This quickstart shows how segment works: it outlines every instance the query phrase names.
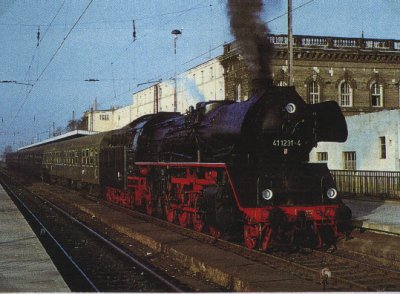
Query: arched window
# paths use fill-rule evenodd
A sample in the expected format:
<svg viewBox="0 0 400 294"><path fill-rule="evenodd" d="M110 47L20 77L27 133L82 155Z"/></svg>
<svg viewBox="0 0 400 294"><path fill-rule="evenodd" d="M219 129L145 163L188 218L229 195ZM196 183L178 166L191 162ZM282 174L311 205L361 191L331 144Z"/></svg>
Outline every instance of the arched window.
<svg viewBox="0 0 400 294"><path fill-rule="evenodd" d="M353 93L352 88L348 82L344 81L342 81L339 86L339 102L340 106L347 107L351 107L352 105Z"/></svg>
<svg viewBox="0 0 400 294"><path fill-rule="evenodd" d="M371 85L371 90L370 88L371 94L371 106L374 107L382 107L383 105L383 85L376 82L372 84Z"/></svg>
<svg viewBox="0 0 400 294"><path fill-rule="evenodd" d="M286 82L282 80L281 80L279 81L278 81L276 85L282 87L283 87L287 86L287 82Z"/></svg>
<svg viewBox="0 0 400 294"><path fill-rule="evenodd" d="M241 101L241 95L242 97L241 88L241 84L238 84L237 87L236 96L237 94L236 99L236 101L239 102Z"/></svg>
<svg viewBox="0 0 400 294"><path fill-rule="evenodd" d="M311 104L315 104L320 102L320 87L317 81L310 81L308 84L308 102Z"/></svg>

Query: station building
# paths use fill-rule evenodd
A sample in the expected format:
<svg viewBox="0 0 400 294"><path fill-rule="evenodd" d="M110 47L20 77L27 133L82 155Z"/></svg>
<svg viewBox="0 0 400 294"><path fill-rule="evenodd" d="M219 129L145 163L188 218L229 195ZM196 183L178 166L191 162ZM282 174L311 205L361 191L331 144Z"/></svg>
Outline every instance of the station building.
<svg viewBox="0 0 400 294"><path fill-rule="evenodd" d="M337 101L345 115L352 115L367 112L373 112L385 109L397 109L400 104L400 68L399 64L400 58L400 40L394 40L309 36L300 36L294 36L294 62L293 66L294 74L294 85L301 96L309 103L316 103L329 100ZM225 71L225 90L227 97L242 101L247 99L251 96L252 90L248 78L247 68L235 42L224 45L224 51L220 59ZM273 80L276 85L288 85L289 80L288 71L288 40L287 35L270 35L269 37L274 46L272 61Z"/></svg>
<svg viewBox="0 0 400 294"><path fill-rule="evenodd" d="M399 109L400 103L400 40L307 36L294 36L294 86L307 103L315 103L331 100L337 101L347 118L349 129L349 141L340 147L334 144L330 147L322 144L311 155L311 160L324 161L326 157L331 169L347 169L353 166L354 169L389 170L399 170L398 148L399 138L394 134L397 120L396 111L379 113L380 111ZM119 128L143 115L163 111L176 111L184 113L190 105L203 101L226 99L244 101L251 97L252 89L248 77L246 65L235 42L224 45L223 55L192 68L176 76L176 101L175 97L175 79L159 81L144 89L133 94L132 104L125 107L108 110L88 112L88 130L103 131ZM286 35L268 35L274 46L272 64L273 80L276 86L288 85L288 39ZM383 145L387 147L386 158L375 158ZM352 161L356 157L355 164L345 163ZM363 116L362 113L378 113ZM342 156L347 156L345 161Z"/></svg>
<svg viewBox="0 0 400 294"><path fill-rule="evenodd" d="M346 117L349 134L347 141L343 143L332 143L322 142L310 152L310 161L315 162L326 162L329 168L335 170L394 171L400 171L400 110L385 110L385 111L362 114Z"/></svg>
<svg viewBox="0 0 400 294"><path fill-rule="evenodd" d="M330 100L337 101L346 117L349 133L349 137L346 143L320 143L310 154L310 162L326 162L337 183L338 188L342 193L400 198L400 139L398 131L400 126L400 40L394 40L308 36L294 36L294 87L307 103L317 103ZM225 79L226 95L237 101L242 101L251 97L252 90L246 67L235 43L225 44L221 62L225 70ZM289 81L288 70L288 39L286 35L269 35L270 39L274 46L272 61L273 83L278 86L287 86Z"/></svg>
<svg viewBox="0 0 400 294"><path fill-rule="evenodd" d="M186 112L191 105L195 106L199 102L214 100L221 100L225 99L224 70L218 58L215 58L194 67L176 76L176 89L175 86L175 77L169 80L156 82L140 91L133 94L132 99L132 104L127 106L108 110L96 110L95 108L85 113L88 118L88 129L94 131L105 131L117 129L144 115L164 111L169 112L176 111L182 113ZM176 90L176 100L175 97L175 88Z"/></svg>
<svg viewBox="0 0 400 294"><path fill-rule="evenodd" d="M329 100L337 100L345 116L400 108L400 40L310 36L299 36L294 36L294 85L301 96L309 103L316 103ZM143 115L160 111L172 111L185 112L188 107L202 101L226 99L240 101L247 100L252 94L251 84L248 79L247 68L236 42L224 44L223 54L177 75L175 88L175 77L168 80L155 82L150 86L133 94L132 104L124 107L101 111L95 110L87 112L89 130L104 131L121 127ZM273 80L276 85L284 86L288 84L288 40L287 35L268 35L274 46L272 64Z"/></svg>

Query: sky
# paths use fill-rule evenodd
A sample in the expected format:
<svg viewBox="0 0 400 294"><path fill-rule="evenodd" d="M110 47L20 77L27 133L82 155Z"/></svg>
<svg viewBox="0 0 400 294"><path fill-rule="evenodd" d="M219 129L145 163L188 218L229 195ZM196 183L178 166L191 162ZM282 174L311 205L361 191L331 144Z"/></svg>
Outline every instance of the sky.
<svg viewBox="0 0 400 294"><path fill-rule="evenodd" d="M222 53L223 44L233 40L226 11L226 0L6 0L0 0L0 82L0 116L0 154L8 144L15 150L20 147L47 138L54 128L65 127L72 117L79 118L88 110L96 98L99 109L108 109L114 106L126 106L132 103L132 94L149 85L137 85L161 79L167 80L173 77L175 69L180 73ZM375 38L400 40L400 1L392 0L293 0L293 34L300 35L355 37ZM287 0L264 0L264 11L261 16L273 34L287 34ZM174 36L171 31L178 28L182 33L177 40L177 52L174 56Z"/></svg>

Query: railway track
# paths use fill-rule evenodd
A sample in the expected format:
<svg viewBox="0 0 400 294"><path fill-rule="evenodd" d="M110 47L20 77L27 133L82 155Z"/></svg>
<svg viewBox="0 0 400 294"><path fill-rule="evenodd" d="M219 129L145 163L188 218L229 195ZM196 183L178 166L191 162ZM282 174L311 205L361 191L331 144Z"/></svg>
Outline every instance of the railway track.
<svg viewBox="0 0 400 294"><path fill-rule="evenodd" d="M102 202L103 205L111 207L124 213L148 222L156 223L157 225L178 233L187 237L211 244L224 250L229 251L257 262L269 265L270 267L292 273L305 279L320 283L322 289L336 290L340 291L344 290L361 291L400 291L400 273L399 269L386 267L375 263L369 260L364 256L356 256L347 252L339 251L332 253L317 251L307 251L287 253L288 252L274 252L269 254L262 252L249 250L241 245L224 240L215 241L213 237L180 227L162 220L153 218L141 213L116 206L107 202Z"/></svg>
<svg viewBox="0 0 400 294"><path fill-rule="evenodd" d="M33 197L21 188L16 191L1 179L2 185L16 204L21 210L32 226L37 228L39 237L52 256L56 258L55 263L72 291L99 292L115 291L132 292L144 291L149 292L161 291L178 292L190 291L191 290L171 281L172 279L158 272L147 263L127 252L120 246L109 240L61 208L44 198L37 195Z"/></svg>
<svg viewBox="0 0 400 294"><path fill-rule="evenodd" d="M300 252L279 252L267 253L248 249L239 244L220 239L216 243L214 238L208 235L196 232L162 220L153 218L146 215L104 202L104 205L113 206L114 209L121 210L136 217L139 213L144 220L158 223L159 225L186 236L203 242L212 243L217 247L234 252L239 255L268 265L274 268L291 272L299 276L316 282L320 282L323 288L328 284L339 290L368 291L400 291L400 269L391 268L377 264L374 260L368 260L368 256L341 251L327 252L315 250L304 250Z"/></svg>

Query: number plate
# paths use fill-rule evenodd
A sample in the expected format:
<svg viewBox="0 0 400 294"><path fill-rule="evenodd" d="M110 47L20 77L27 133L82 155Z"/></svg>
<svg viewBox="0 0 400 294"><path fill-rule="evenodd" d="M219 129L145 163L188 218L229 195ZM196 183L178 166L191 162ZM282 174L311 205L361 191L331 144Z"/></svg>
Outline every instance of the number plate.
<svg viewBox="0 0 400 294"><path fill-rule="evenodd" d="M273 146L278 147L298 147L302 145L301 140L289 139L274 139L272 143Z"/></svg>

